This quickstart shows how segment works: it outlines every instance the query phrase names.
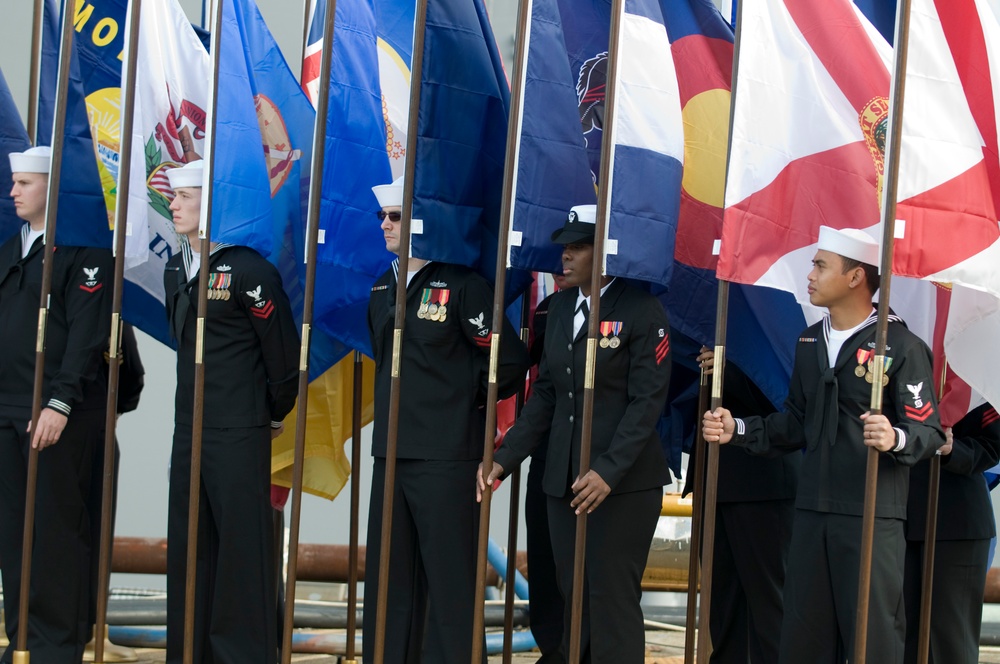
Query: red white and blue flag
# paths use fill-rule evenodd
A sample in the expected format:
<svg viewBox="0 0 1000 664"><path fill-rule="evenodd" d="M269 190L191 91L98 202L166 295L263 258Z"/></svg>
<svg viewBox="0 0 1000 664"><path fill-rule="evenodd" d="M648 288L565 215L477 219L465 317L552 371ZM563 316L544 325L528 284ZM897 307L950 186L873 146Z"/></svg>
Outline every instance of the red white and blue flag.
<svg viewBox="0 0 1000 664"><path fill-rule="evenodd" d="M937 325L949 367L990 402L1000 403L1000 355L995 350L1000 333L1000 228L997 221L997 205L1000 200L1000 160L998 156L997 103L1000 92L1000 23L990 3L982 0L912 0L904 105L893 272L938 283L950 301L946 326Z"/></svg>
<svg viewBox="0 0 1000 664"><path fill-rule="evenodd" d="M889 72L885 62L888 47L882 39L882 54L876 47L877 32L850 0L762 0L744 3L738 82L730 166L726 192L726 208L718 272L720 278L741 283L764 285L791 291L803 303L808 303L805 278L814 255L819 226L870 229L878 225L880 217L877 195L884 169L882 154L888 120Z"/></svg>

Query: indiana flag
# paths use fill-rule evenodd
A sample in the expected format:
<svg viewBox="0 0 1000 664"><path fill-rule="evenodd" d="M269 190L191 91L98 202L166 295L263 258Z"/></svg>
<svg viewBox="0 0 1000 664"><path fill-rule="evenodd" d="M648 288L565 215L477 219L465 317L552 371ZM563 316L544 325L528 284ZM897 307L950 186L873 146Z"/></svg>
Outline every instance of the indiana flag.
<svg viewBox="0 0 1000 664"><path fill-rule="evenodd" d="M130 193L125 256L125 318L164 343L170 343L163 306L164 298L163 275L167 261L180 249L169 208L174 195L166 175L168 170L203 157L211 60L176 0L155 0L142 5L139 27Z"/></svg>
<svg viewBox="0 0 1000 664"><path fill-rule="evenodd" d="M943 348L951 369L992 403L1000 403L1000 355L994 351L1000 335L1000 228L997 221L997 204L1000 200L1000 159L998 155L997 105L1000 89L1000 23L990 3L980 0L912 0L903 118L893 273L932 281L951 291Z"/></svg>
<svg viewBox="0 0 1000 664"><path fill-rule="evenodd" d="M801 303L807 303L806 278L815 250L819 226L868 229L879 225L880 215L878 201L884 167L883 154L888 117L889 71L873 40L878 34L850 0L761 0L743 5L742 34L731 156L718 277L731 281L769 286L793 292Z"/></svg>

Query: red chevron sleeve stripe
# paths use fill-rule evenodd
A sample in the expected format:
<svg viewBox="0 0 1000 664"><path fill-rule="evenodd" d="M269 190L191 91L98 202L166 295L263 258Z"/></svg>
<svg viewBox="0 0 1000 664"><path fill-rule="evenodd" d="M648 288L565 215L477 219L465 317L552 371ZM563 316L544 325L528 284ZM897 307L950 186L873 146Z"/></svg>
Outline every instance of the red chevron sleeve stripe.
<svg viewBox="0 0 1000 664"><path fill-rule="evenodd" d="M1000 419L1000 415L994 408L990 408L985 411L983 415L982 428L985 428Z"/></svg>
<svg viewBox="0 0 1000 664"><path fill-rule="evenodd" d="M670 346L669 339L669 334L660 342L656 348L655 354L656 356L656 361L659 366L669 353Z"/></svg>
<svg viewBox="0 0 1000 664"><path fill-rule="evenodd" d="M906 416L910 419L919 422L924 422L935 412L932 404L929 403L918 409L912 406L906 405L904 409Z"/></svg>

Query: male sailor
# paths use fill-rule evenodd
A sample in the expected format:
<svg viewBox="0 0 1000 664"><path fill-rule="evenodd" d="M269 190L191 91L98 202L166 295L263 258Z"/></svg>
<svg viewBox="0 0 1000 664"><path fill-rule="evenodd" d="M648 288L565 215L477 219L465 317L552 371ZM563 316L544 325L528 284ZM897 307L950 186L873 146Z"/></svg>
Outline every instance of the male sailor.
<svg viewBox="0 0 1000 664"><path fill-rule="evenodd" d="M830 311L824 320L806 329L798 340L786 411L762 417L734 418L725 407L704 414L703 431L706 442L733 443L759 454L774 454L804 448L785 585L784 610L779 656L780 664L838 664L853 651L867 454L870 447L879 452L867 650L868 661L890 664L903 661L905 621L902 593L905 546L904 533L910 467L945 443L936 408L930 349L895 316L890 317L884 370L879 372L873 360L877 317L871 301L878 287L879 245L864 232L820 226L818 248L807 278L810 303ZM872 383L884 389L883 415L870 413Z"/></svg>
<svg viewBox="0 0 1000 664"><path fill-rule="evenodd" d="M270 440L282 431L281 422L294 406L297 394L299 336L278 271L262 255L247 247L212 242L209 255L200 255L199 226L202 197L202 161L195 161L167 172L175 197L170 207L177 233L182 236L181 251L168 261L164 276L167 312L171 332L178 345L175 428L170 470L168 525L168 567L167 662L178 664L183 660L185 583L196 347L200 337L204 347L204 387L195 615L194 663L273 664L277 658L272 512L270 501ZM198 297L204 288L208 301L203 335L196 324ZM209 263L208 280L204 284L198 274L202 260Z"/></svg>

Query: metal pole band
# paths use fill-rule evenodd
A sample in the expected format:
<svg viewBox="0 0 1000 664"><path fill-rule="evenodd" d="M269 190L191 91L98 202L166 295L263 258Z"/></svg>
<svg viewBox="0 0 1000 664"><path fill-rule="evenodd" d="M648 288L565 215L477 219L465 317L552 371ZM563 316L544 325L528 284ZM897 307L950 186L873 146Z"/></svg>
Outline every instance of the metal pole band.
<svg viewBox="0 0 1000 664"><path fill-rule="evenodd" d="M30 660L30 653L27 651L14 651L13 656L13 664L29 664Z"/></svg>
<svg viewBox="0 0 1000 664"><path fill-rule="evenodd" d="M302 339L300 349L300 361L299 368L300 372L307 372L309 368L309 343L311 332L311 325L307 323L303 323L302 328Z"/></svg>
<svg viewBox="0 0 1000 664"><path fill-rule="evenodd" d="M883 398L884 392L882 380L884 373L885 359L885 355L876 355L873 360L872 374L873 378L872 383L872 387L871 410L881 412L883 405Z"/></svg>
<svg viewBox="0 0 1000 664"><path fill-rule="evenodd" d="M48 310L47 308L40 308L39 310L38 327L36 341L36 352L41 354L44 350L44 344Z"/></svg>
<svg viewBox="0 0 1000 664"><path fill-rule="evenodd" d="M119 347L121 329L120 314L116 312L112 314L111 323L111 334L109 350L109 357L111 361L117 359Z"/></svg>
<svg viewBox="0 0 1000 664"><path fill-rule="evenodd" d="M585 389L593 389L596 371L596 358L597 340L594 338L588 338L587 347L585 378Z"/></svg>
<svg viewBox="0 0 1000 664"><path fill-rule="evenodd" d="M196 324L196 340L195 363L198 364L203 364L204 339L205 319L204 317L198 317Z"/></svg>
<svg viewBox="0 0 1000 664"><path fill-rule="evenodd" d="M396 329L394 332L393 345L392 367L391 378L399 378L400 374L401 344L402 330Z"/></svg>
<svg viewBox="0 0 1000 664"><path fill-rule="evenodd" d="M719 369L724 363L726 346L722 345L716 345L714 349L714 360L713 365L714 369L712 383L712 400L722 400L723 384L722 375Z"/></svg>
<svg viewBox="0 0 1000 664"><path fill-rule="evenodd" d="M500 341L501 335L499 332L492 335L491 344L489 375L489 384L497 384L498 365L499 363Z"/></svg>

